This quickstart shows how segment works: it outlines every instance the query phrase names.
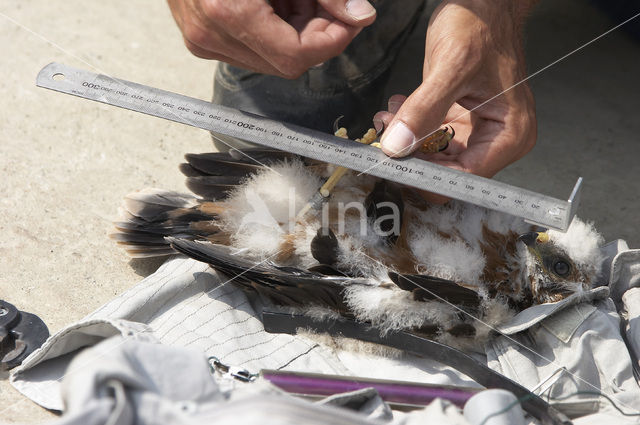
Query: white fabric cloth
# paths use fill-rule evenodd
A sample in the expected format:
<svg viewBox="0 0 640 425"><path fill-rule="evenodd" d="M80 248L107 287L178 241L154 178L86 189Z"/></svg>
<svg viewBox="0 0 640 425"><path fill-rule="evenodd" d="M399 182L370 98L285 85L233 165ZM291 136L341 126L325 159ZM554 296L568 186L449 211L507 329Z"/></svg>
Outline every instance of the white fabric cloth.
<svg viewBox="0 0 640 425"><path fill-rule="evenodd" d="M224 363L257 372L262 369L279 369L469 386L474 383L451 368L420 357L408 355L390 358L325 346L318 340L302 336L278 335L265 333L259 318L260 305L200 262L179 257L169 260L155 273L84 319L55 334L11 375L12 384L23 394L47 408L82 415L83 407L91 405L92 392L76 382L102 382L102 394L111 394L102 408L112 413L119 394L115 382L142 379L144 384L134 386L140 400L156 397L160 400L179 397L172 390L179 389L190 398L220 404L219 388L212 389L201 382L203 370L183 367L178 371L161 356L183 356L177 350L217 357ZM618 243L613 249L610 286L614 301L609 298L609 287L599 287L579 297L574 296L557 303L534 307L524 311L501 329L502 334L486 344L486 360L490 367L536 392L544 390L554 398L570 397L576 391L601 391L609 395L625 411L640 410L640 389L633 374L640 342L640 292L633 286L640 286L640 250L617 252L624 244ZM596 423L598 418L611 416L621 423L624 418L604 399L584 394L555 403L566 414L580 418L578 423ZM118 337L120 345L106 350L116 356L104 364L97 360L78 365L84 349ZM625 346L616 304L625 310L625 332L631 351ZM246 384L217 382L240 392L245 391ZM431 408L441 412L457 410L446 404ZM464 423L464 418L452 416L450 423ZM423 412L401 418L411 422ZM126 355L116 352L126 346L130 350ZM72 376L85 374L85 381L78 381ZM96 378L107 375L116 377L107 381ZM193 382L193 388L181 388L185 382ZM135 403L128 407L140 415ZM126 373L114 372L121 366ZM157 378L161 384L148 384ZM146 376L135 378L136 371ZM68 365L75 356L74 367ZM133 365L117 365L133 361Z"/></svg>
<svg viewBox="0 0 640 425"><path fill-rule="evenodd" d="M54 425L101 425L106 424L129 425L198 425L202 424L285 425L301 423L313 425L335 424L376 425L392 418L390 410L373 389L366 389L327 398L320 403L314 404L289 396L265 382L257 382L229 391L223 391L210 372L207 360L201 351L161 344L148 335L144 338L117 336L108 338L81 352L70 363L61 387L65 403L65 415ZM458 409L446 402L437 400L425 410L401 416L394 422L399 425L412 425L424 422L424 418L437 419L439 423L467 425ZM337 407L356 408L358 413Z"/></svg>
<svg viewBox="0 0 640 425"><path fill-rule="evenodd" d="M85 318L55 334L38 350L31 355L12 375L12 385L25 395L44 407L53 410L63 410L63 401L60 391L60 381L70 360L79 350L115 335L145 340L151 337L166 345L197 349L209 356L215 356L224 363L256 372L262 369L282 369L341 375L351 375L443 384L478 386L474 382L448 367L411 355L404 355L399 358L389 358L373 355L354 355L348 352L332 352L321 344L306 337L266 333L258 317L259 303L250 301L242 291L218 276L205 264L180 256L166 262L158 271Z"/></svg>

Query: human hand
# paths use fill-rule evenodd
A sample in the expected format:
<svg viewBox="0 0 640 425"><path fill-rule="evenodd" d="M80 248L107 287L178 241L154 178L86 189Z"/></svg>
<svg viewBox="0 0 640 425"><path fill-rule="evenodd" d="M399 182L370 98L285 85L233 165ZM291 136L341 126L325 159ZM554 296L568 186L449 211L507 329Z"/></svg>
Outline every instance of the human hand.
<svg viewBox="0 0 640 425"><path fill-rule="evenodd" d="M417 153L416 155L435 163L486 177L490 177L509 164L521 158L534 147L536 136L535 106L532 93L526 83L519 83L526 77L520 27L533 1L500 0L491 2L472 0L449 0L443 2L432 15L426 39L423 82L408 98L398 95L390 97L388 111L379 112L374 118L378 131L383 124L386 129L381 144L384 152L391 156L405 156L417 150L422 139L449 123L455 130L455 137L444 152L429 154ZM430 193L427 198L436 202L443 202L447 199Z"/></svg>
<svg viewBox="0 0 640 425"><path fill-rule="evenodd" d="M168 0L171 11L183 35L187 48L198 57L223 61L235 66L263 73L289 78L296 78L309 68L340 54L362 28L375 21L375 10L367 0L273 0L269 2L262 0L240 0L232 2L225 0Z"/></svg>

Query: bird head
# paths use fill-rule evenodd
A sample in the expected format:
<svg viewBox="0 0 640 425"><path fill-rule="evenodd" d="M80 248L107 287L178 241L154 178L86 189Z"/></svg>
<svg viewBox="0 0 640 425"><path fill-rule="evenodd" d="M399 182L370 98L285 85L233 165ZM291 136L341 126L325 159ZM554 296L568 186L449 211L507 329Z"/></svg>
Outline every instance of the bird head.
<svg viewBox="0 0 640 425"><path fill-rule="evenodd" d="M559 301L574 293L590 289L595 283L602 260L599 248L601 238L590 224L579 221L571 225L566 234L550 230L543 232L530 232L519 236L518 240L526 245L529 256L529 279L533 296L539 303Z"/></svg>

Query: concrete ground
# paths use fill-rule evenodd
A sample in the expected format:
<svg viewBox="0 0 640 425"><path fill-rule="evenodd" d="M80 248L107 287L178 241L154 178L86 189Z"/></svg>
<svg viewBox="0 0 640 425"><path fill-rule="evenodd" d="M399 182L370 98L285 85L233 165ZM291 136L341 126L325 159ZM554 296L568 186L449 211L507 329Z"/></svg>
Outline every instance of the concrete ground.
<svg viewBox="0 0 640 425"><path fill-rule="evenodd" d="M158 262L131 261L106 237L122 195L146 186L185 190L177 166L185 152L205 152L212 148L208 133L181 125L37 88L34 83L38 70L53 60L200 98L210 99L214 64L189 56L164 2L113 0L106 2L26 0L0 3L0 166L2 170L0 197L0 297L42 317L54 332L86 315L154 270ZM565 199L579 175L586 179L579 215L594 221L607 239L625 238L632 247L640 247L640 192L636 185L640 179L640 81L640 45L617 30L530 80L537 100L539 142L531 154L498 175L499 180ZM530 73L538 70L615 25L585 1L558 2L543 0L530 20L527 33L527 47ZM0 422L38 423L54 417L17 394L7 383L7 374L0 375ZM403 51L387 93L408 93L420 76L419 58L423 42L418 33Z"/></svg>

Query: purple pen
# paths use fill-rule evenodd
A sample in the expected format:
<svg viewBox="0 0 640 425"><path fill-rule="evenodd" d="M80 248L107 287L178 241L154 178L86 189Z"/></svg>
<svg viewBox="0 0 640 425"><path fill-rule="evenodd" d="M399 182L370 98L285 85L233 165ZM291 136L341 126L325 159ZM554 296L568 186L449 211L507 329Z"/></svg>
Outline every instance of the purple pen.
<svg viewBox="0 0 640 425"><path fill-rule="evenodd" d="M326 396L368 388L376 388L382 399L391 404L422 406L427 405L437 398L445 399L462 408L467 400L477 393L479 389L451 386L397 381L345 376L329 375L288 371L262 370L261 376L283 390L293 394L305 396Z"/></svg>

